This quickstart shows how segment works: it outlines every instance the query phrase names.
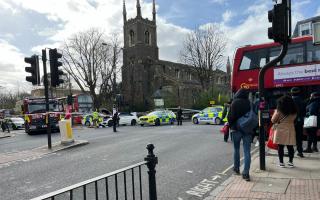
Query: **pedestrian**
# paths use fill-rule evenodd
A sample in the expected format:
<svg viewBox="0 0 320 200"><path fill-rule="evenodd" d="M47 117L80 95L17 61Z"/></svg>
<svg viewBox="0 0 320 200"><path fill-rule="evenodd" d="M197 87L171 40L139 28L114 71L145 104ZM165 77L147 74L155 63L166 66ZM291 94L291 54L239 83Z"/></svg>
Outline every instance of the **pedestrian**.
<svg viewBox="0 0 320 200"><path fill-rule="evenodd" d="M249 94L248 90L241 88L236 93L231 104L229 113L227 118L230 126L230 132L232 133L234 148L234 166L233 170L238 176L240 173L240 145L241 139L243 140L244 162L244 168L242 174L243 179L250 182L250 176L249 174L251 162L251 153L250 155L252 137L252 133L249 133L238 130L237 125L237 120L249 112L251 108L249 99L248 98Z"/></svg>
<svg viewBox="0 0 320 200"><path fill-rule="evenodd" d="M96 128L100 127L98 126L99 124L99 114L96 108L95 112L92 113L93 122L93 126Z"/></svg>
<svg viewBox="0 0 320 200"><path fill-rule="evenodd" d="M230 109L230 106L232 102L232 99L230 99L229 102L225 103L224 106L222 113L222 118L221 116L222 121L226 118L228 113L229 113ZM230 132L229 129L228 130L224 135L224 141L227 142L228 142ZM233 140L232 138L232 134L231 137L231 141Z"/></svg>
<svg viewBox="0 0 320 200"><path fill-rule="evenodd" d="M296 136L294 122L297 116L297 109L295 104L292 98L288 95L284 95L277 100L277 106L275 111L272 117L271 122L273 123L273 127L272 127L274 131L273 142L278 145L279 167L284 168L285 166L283 158L284 156L284 146L287 146L289 157L289 162L287 163L288 167L294 167L293 161L294 155L294 145L296 145Z"/></svg>
<svg viewBox="0 0 320 200"><path fill-rule="evenodd" d="M177 116L177 122L178 124L176 125L182 125L182 110L180 106L178 107Z"/></svg>
<svg viewBox="0 0 320 200"><path fill-rule="evenodd" d="M291 92L292 98L296 106L297 110L297 116L294 122L296 135L297 154L298 156L302 158L304 157L303 152L303 128L304 118L306 114L306 106L301 96L300 95L301 92L299 88L297 87L293 87L290 92Z"/></svg>
<svg viewBox="0 0 320 200"><path fill-rule="evenodd" d="M1 122L1 127L3 132L5 132L7 130L8 133L10 133L10 131L7 120L6 119L2 119Z"/></svg>
<svg viewBox="0 0 320 200"><path fill-rule="evenodd" d="M306 116L317 116L317 127L308 128L306 129L308 136L307 135L308 145L304 152L308 153L317 152L318 152L317 143L317 132L320 127L320 94L319 92L315 92L311 94L309 103L308 104L306 108ZM312 147L313 144L313 149Z"/></svg>
<svg viewBox="0 0 320 200"><path fill-rule="evenodd" d="M119 119L118 114L118 112L116 111L113 115L112 119L113 121L113 132L117 132L116 128L118 123L118 117Z"/></svg>

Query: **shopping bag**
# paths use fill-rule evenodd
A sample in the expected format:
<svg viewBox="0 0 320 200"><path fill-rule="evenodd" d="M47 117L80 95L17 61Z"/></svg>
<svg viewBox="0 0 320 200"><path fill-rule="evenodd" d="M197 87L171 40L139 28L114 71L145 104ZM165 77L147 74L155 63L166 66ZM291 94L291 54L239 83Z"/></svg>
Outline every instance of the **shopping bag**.
<svg viewBox="0 0 320 200"><path fill-rule="evenodd" d="M229 125L230 124L226 123L224 125L220 130L221 133L224 134L224 135L228 133L229 129Z"/></svg>
<svg viewBox="0 0 320 200"><path fill-rule="evenodd" d="M304 120L304 124L303 127L306 128L312 128L317 127L317 116L313 115L308 117L307 116Z"/></svg>
<svg viewBox="0 0 320 200"><path fill-rule="evenodd" d="M278 145L273 142L273 137L275 133L275 129L273 127L271 128L270 128L268 141L267 142L267 147L271 149L277 150L278 149Z"/></svg>

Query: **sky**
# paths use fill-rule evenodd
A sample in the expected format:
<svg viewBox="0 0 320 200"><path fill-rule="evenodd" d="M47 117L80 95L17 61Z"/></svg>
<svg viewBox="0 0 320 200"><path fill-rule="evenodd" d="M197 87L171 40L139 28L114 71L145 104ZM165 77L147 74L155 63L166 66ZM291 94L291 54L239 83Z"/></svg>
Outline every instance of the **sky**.
<svg viewBox="0 0 320 200"><path fill-rule="evenodd" d="M92 28L98 28L108 34L118 34L122 41L123 35L122 0L0 0L0 91L2 86L8 91L27 91L31 89L31 84L24 81L26 76L24 58L36 54L40 54L42 48L58 48L75 33ZM160 59L179 62L179 54L184 39L190 31L211 24L217 25L225 32L228 39L228 44L225 53L226 57L232 58L234 52L237 47L249 44L255 44L271 41L267 39L267 29L270 25L267 19L267 11L272 9L273 0L156 0L158 43L160 54ZM293 26L300 20L315 16L320 15L320 0L292 0L292 8ZM142 8L142 14L144 18L152 19L152 0L140 0ZM128 18L134 18L136 14L136 0L126 0Z"/></svg>

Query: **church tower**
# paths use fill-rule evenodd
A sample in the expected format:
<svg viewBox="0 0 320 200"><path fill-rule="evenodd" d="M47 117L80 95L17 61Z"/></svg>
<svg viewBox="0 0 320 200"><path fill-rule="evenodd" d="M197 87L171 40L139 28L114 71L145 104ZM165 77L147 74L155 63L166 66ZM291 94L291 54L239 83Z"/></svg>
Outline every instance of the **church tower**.
<svg viewBox="0 0 320 200"><path fill-rule="evenodd" d="M156 12L155 0L153 0L153 7L152 20L142 17L140 0L136 1L137 16L132 19L127 19L125 0L123 1L124 39L123 57L122 78L122 90L125 103L129 105L131 109L139 109L142 107L150 107L150 93L155 91L151 91L150 84L152 73L152 66L159 58L157 42Z"/></svg>

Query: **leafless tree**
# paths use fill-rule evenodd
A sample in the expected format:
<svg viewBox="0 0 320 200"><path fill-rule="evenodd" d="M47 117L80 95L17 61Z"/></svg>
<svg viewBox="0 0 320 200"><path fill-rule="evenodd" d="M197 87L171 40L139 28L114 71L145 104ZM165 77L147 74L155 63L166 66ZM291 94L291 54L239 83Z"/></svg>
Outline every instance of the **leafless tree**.
<svg viewBox="0 0 320 200"><path fill-rule="evenodd" d="M121 69L119 65L121 60L120 61L121 55L121 50L119 39L117 35L116 34L112 34L111 38L107 42L103 43L106 49L105 52L105 62L101 70L101 74L100 95L101 102L106 99L112 99L112 100L116 97L117 89L117 77L119 74Z"/></svg>
<svg viewBox="0 0 320 200"><path fill-rule="evenodd" d="M184 42L183 47L180 53L181 60L186 64L195 67L197 75L202 87L205 91L210 87L210 83L213 83L213 72L221 67L223 63L223 57L225 52L227 41L224 34L218 26L213 25L209 25L195 30L188 34Z"/></svg>
<svg viewBox="0 0 320 200"><path fill-rule="evenodd" d="M63 50L63 54L64 68L71 76L75 81L79 87L83 92L89 91L89 92L93 99L94 107L99 109L101 102L99 98L99 94L106 92L106 90L112 82L110 80L115 69L109 65L109 60L113 58L110 57L110 47L110 43L106 42L104 33L96 29L90 29L90 30L83 32L78 33L72 36L64 45Z"/></svg>

